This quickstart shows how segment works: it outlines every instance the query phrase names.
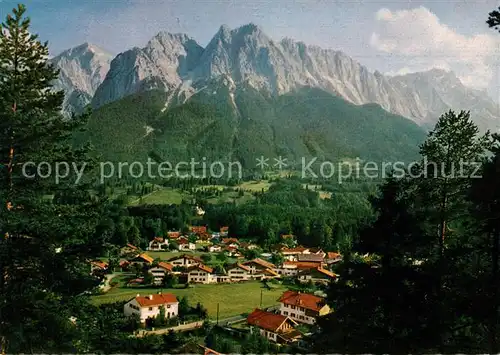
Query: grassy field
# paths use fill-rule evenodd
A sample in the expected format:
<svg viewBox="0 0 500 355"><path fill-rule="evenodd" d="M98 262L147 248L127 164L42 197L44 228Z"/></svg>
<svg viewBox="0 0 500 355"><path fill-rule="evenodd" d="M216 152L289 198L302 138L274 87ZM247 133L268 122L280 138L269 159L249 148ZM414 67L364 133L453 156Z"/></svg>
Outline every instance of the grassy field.
<svg viewBox="0 0 500 355"><path fill-rule="evenodd" d="M237 205L248 202L254 199L253 192L267 191L272 184L266 180L261 181L250 181L244 182L239 185L229 187L232 190L226 191L220 196L209 198L206 200L212 204L216 204L236 201ZM129 205L133 206L137 205L154 204L180 204L184 200L190 200L193 196L189 193L179 190L181 189L165 188L165 187L153 192L140 198L136 196L130 197ZM197 187L201 190L217 189L222 191L228 187L223 185L210 185ZM244 196L239 196L235 189L244 189ZM126 191L116 190L114 195L117 196L121 193L125 193Z"/></svg>
<svg viewBox="0 0 500 355"><path fill-rule="evenodd" d="M222 319L250 312L255 308L260 307L261 291L262 293L262 307L268 307L278 304L277 300L287 288L280 285L271 290L267 290L260 281L237 284L195 285L186 289L164 289L163 293L169 292L174 294L178 297L187 296L190 304L195 306L198 301L207 308L210 318L215 319L217 315L217 304L219 304L219 319ZM94 296L92 300L94 304L99 304L130 300L138 294L144 295L151 294L156 294L161 289L155 288L113 288L107 293L102 295Z"/></svg>
<svg viewBox="0 0 500 355"><path fill-rule="evenodd" d="M167 188L163 188L161 189L143 197L144 198L136 198L128 204L130 205L153 204L180 204L183 199L188 200L192 197L191 196L177 189Z"/></svg>

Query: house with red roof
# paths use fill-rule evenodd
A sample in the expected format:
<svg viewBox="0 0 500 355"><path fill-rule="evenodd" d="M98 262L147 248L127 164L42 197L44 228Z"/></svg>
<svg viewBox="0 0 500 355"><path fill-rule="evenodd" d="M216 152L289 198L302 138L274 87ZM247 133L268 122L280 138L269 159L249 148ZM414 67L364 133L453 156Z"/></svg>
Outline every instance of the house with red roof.
<svg viewBox="0 0 500 355"><path fill-rule="evenodd" d="M203 264L198 264L188 269L187 273L188 283L200 283L204 284L217 283L217 279L212 268L207 266Z"/></svg>
<svg viewBox="0 0 500 355"><path fill-rule="evenodd" d="M190 232L196 235L200 235L207 234L207 227L205 226L190 226L189 229Z"/></svg>
<svg viewBox="0 0 500 355"><path fill-rule="evenodd" d="M295 342L299 341L303 334L293 328L298 325L298 323L286 316L279 314L268 312L257 308L247 316L247 323L251 326L258 328L261 335L265 337L269 340L277 343L284 344Z"/></svg>
<svg viewBox="0 0 500 355"><path fill-rule="evenodd" d="M141 323L145 323L148 318L153 318L159 316L161 308L164 308L166 318L178 317L178 305L179 303L175 295L169 293L165 294L159 293L157 294L152 294L144 296L138 295L124 305L124 312L125 316L139 316Z"/></svg>
<svg viewBox="0 0 500 355"><path fill-rule="evenodd" d="M280 303L280 314L289 317L298 322L309 324L315 324L318 317L323 316L331 312L330 307L326 304L326 300L323 298L312 294L293 291L286 291L278 300Z"/></svg>
<svg viewBox="0 0 500 355"><path fill-rule="evenodd" d="M174 240L179 238L180 236L181 238L181 232L179 231L169 231L171 232L167 232L167 238L171 240Z"/></svg>

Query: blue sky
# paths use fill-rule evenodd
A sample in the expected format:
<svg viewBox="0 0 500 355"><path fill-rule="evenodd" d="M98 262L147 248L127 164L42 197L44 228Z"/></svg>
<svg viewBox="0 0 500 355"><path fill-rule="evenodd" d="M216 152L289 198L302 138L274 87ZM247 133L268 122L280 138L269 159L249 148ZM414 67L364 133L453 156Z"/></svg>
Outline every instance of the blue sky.
<svg viewBox="0 0 500 355"><path fill-rule="evenodd" d="M491 0L447 1L438 0L424 1L296 0L217 0L25 0L34 31L40 34L41 38L49 41L52 54L84 42L93 43L115 54L134 46L143 46L153 35L162 30L186 33L205 46L222 23L232 28L251 22L261 26L268 35L277 40L285 36L323 47L341 50L372 70L392 73L422 70L435 66L455 70L462 80L475 87L484 87L496 91L499 80L496 70L496 57L499 51L483 47L499 46L500 35L489 29L485 23L488 12L498 7L499 3ZM0 15L3 19L6 14L18 1L0 0Z"/></svg>

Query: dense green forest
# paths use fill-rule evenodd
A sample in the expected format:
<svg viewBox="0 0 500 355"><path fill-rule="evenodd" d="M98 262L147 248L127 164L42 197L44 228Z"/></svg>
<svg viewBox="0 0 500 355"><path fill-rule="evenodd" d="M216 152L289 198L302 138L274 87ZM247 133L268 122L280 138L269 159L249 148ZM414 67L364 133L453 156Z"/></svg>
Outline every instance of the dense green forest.
<svg viewBox="0 0 500 355"><path fill-rule="evenodd" d="M374 104L357 106L319 89L306 88L278 97L271 97L246 86L237 89L234 95L234 105L227 87L215 80L208 89L198 92L186 102L173 105L165 113L159 113L167 99L165 93L154 91L133 95L99 108L91 116L84 132L75 136L77 143L91 142L104 160L119 161L146 161L148 156L157 161L168 161L173 163L206 157L207 161L240 162L245 169L255 168L255 158L261 156L270 157L286 156L291 167L297 167L303 158L317 157L319 161L337 161L346 158L383 161L411 161L418 156L417 146L425 139L425 131L406 118L391 114ZM147 134L146 127L152 130Z"/></svg>

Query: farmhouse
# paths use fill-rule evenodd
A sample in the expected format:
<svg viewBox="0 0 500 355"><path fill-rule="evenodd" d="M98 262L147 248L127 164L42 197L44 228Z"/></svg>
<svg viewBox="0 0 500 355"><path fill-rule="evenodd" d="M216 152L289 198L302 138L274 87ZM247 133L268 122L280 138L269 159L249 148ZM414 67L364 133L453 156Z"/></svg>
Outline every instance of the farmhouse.
<svg viewBox="0 0 500 355"><path fill-rule="evenodd" d="M311 294L292 291L286 291L277 302L280 302L280 315L287 316L296 321L309 324L315 324L318 317L328 314L331 311L324 298L316 296Z"/></svg>
<svg viewBox="0 0 500 355"><path fill-rule="evenodd" d="M149 265L153 263L154 259L150 256L144 253L140 254L130 260L129 259L130 265L141 265L139 266Z"/></svg>
<svg viewBox="0 0 500 355"><path fill-rule="evenodd" d="M231 281L246 281L250 279L251 277L251 269L248 267L244 265L238 263L228 267L227 272L228 276Z"/></svg>
<svg viewBox="0 0 500 355"><path fill-rule="evenodd" d="M293 328L298 324L293 320L288 317L282 315L264 311L260 309L256 309L248 315L247 322L250 326L254 326L258 328L261 335L274 342L279 343L289 343L297 341L301 338L301 333Z"/></svg>
<svg viewBox="0 0 500 355"><path fill-rule="evenodd" d="M159 262L157 266L150 269L149 271L153 276L153 283L156 285L160 285L162 284L165 277L168 273L172 272L173 268L173 265L165 262Z"/></svg>
<svg viewBox="0 0 500 355"><path fill-rule="evenodd" d="M194 266L200 264L202 264L202 260L198 258L191 255L183 254L184 255L174 257L168 260L168 262L174 266L189 267Z"/></svg>
<svg viewBox="0 0 500 355"><path fill-rule="evenodd" d="M168 249L168 245L169 245L168 239L166 239L162 237L155 237L151 242L150 240L149 245L147 250L152 251L159 251Z"/></svg>
<svg viewBox="0 0 500 355"><path fill-rule="evenodd" d="M179 303L175 295L169 293L165 294L154 294L156 295L140 296L139 294L133 299L128 302L124 305L124 312L125 316L129 316L138 315L140 319L141 323L145 323L148 318L158 317L161 307L164 307L166 319L178 316L178 305Z"/></svg>
<svg viewBox="0 0 500 355"><path fill-rule="evenodd" d="M217 279L213 273L213 269L209 267L202 264L197 265L192 267L188 270L187 274L189 283L201 283L203 284L216 283Z"/></svg>

